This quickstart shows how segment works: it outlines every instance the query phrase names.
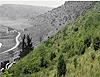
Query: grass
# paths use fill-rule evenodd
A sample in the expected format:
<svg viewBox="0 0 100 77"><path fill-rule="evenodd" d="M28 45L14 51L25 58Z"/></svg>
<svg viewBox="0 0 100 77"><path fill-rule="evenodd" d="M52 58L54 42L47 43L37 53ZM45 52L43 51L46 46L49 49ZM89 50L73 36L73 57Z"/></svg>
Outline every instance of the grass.
<svg viewBox="0 0 100 77"><path fill-rule="evenodd" d="M25 57L19 61L18 60L17 64L13 65L13 67L8 70L3 74L2 73L1 77L57 77L57 68L59 56L62 54L64 55L64 59L66 63L66 70L67 68L66 75L64 76L69 77L100 77L100 3L98 2L97 2L94 7L88 10L84 16L80 16L76 21L69 24L63 29L58 32L58 33L46 41L44 42L39 46L31 52ZM42 67L40 66L42 56L44 59L45 62L46 60L47 67ZM56 57L51 60L50 61L51 52L55 53L56 55ZM97 48L97 50L94 49L95 45Z"/></svg>

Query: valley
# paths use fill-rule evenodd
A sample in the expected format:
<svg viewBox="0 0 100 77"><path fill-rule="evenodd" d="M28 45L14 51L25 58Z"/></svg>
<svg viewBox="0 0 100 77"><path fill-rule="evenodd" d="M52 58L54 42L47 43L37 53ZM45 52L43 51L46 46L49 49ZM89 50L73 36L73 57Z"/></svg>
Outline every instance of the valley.
<svg viewBox="0 0 100 77"><path fill-rule="evenodd" d="M15 37L16 37L18 33L16 31L15 33L13 29L11 33L11 30L8 30L8 28L3 26L1 26L0 29L0 43L2 43L2 47L0 47L0 53L10 48L15 45Z"/></svg>

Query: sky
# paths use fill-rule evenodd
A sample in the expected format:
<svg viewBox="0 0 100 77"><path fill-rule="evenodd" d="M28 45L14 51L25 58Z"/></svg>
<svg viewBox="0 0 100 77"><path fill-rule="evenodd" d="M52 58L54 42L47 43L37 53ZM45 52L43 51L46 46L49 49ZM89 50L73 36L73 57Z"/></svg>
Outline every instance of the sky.
<svg viewBox="0 0 100 77"><path fill-rule="evenodd" d="M53 7L57 7L63 4L64 4L65 0L0 0L0 5L5 4L21 4L28 5L41 6Z"/></svg>

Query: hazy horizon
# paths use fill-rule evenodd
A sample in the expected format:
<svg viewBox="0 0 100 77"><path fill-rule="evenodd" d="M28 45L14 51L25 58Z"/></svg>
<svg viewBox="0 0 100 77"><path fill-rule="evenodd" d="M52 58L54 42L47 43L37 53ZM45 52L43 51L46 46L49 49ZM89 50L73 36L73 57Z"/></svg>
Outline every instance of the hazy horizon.
<svg viewBox="0 0 100 77"><path fill-rule="evenodd" d="M4 4L14 4L27 5L39 6L52 7L57 7L62 5L63 3L64 5L65 0L36 0L38 1L34 0L28 0L30 1L24 0L6 0L8 1L4 0L0 0L0 6Z"/></svg>

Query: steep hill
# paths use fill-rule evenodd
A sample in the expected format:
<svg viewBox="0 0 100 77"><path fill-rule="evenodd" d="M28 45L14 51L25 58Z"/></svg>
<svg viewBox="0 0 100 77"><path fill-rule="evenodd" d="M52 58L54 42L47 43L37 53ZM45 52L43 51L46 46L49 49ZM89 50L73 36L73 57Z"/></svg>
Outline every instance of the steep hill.
<svg viewBox="0 0 100 77"><path fill-rule="evenodd" d="M42 43L41 44L41 45L36 48L31 52L24 58L19 61L9 70L4 73L1 77L38 77L57 77L57 72L58 60L60 55L63 54L65 63L66 65L66 69L67 69L65 77L99 77L100 75L100 2L95 2L95 5L90 9L88 9L84 15L85 16L82 16L78 17L76 21L66 25L66 27L65 27L57 33L57 34L50 38L46 41ZM51 58L52 54L50 53L55 53L55 57L52 57L52 60ZM44 66L40 66L41 62L42 61L44 65L45 64Z"/></svg>
<svg viewBox="0 0 100 77"><path fill-rule="evenodd" d="M92 7L93 3L94 2L81 2L75 1L77 2L71 1L66 1L64 5L63 3L63 5L58 7L58 8L53 9L50 11L44 14L37 16L36 18L30 19L30 24L34 26L25 29L24 33L30 33L32 35L33 39L34 42L37 43L38 43L41 37L43 40L46 39L52 35L58 32L60 28L64 27L66 23L67 25L68 23L69 22L74 21L78 16L83 15L86 10Z"/></svg>

